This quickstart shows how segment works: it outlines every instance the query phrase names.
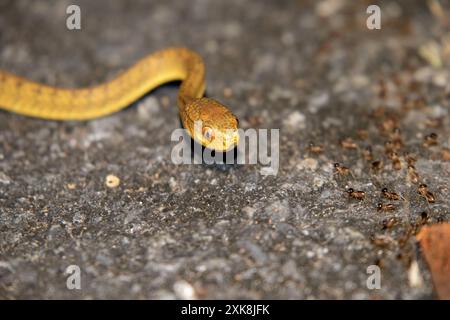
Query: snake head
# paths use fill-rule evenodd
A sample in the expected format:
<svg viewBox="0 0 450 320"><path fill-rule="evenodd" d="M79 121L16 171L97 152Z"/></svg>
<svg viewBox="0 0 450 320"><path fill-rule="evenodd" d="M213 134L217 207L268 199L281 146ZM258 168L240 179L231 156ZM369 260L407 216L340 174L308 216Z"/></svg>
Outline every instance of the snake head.
<svg viewBox="0 0 450 320"><path fill-rule="evenodd" d="M190 136L197 142L210 149L221 152L226 152L234 148L237 144L239 139L238 128L238 120L226 106L212 99L204 98L195 99L189 102L184 109L184 116L182 116L182 121Z"/></svg>

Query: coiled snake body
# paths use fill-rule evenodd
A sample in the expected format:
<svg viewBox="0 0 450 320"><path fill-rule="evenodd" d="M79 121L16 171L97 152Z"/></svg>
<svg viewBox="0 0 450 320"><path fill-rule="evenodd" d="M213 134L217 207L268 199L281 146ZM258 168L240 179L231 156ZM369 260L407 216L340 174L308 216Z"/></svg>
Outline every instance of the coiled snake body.
<svg viewBox="0 0 450 320"><path fill-rule="evenodd" d="M212 99L203 97L205 89L205 70L202 58L196 53L184 48L168 48L149 55L110 81L93 87L76 89L57 88L31 81L4 71L0 70L0 109L24 115L52 120L86 120L108 115L124 108L151 90L165 83L177 80L182 80L178 95L177 102L182 123L189 134L194 140L211 149L223 152L232 149L238 142L237 119L226 106ZM201 121L201 129L197 131L196 121Z"/></svg>

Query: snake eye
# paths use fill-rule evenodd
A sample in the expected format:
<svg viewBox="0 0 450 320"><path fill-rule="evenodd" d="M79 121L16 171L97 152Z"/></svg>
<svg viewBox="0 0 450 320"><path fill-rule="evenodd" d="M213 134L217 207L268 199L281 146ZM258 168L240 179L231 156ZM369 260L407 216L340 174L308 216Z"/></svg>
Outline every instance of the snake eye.
<svg viewBox="0 0 450 320"><path fill-rule="evenodd" d="M203 137L208 141L211 142L215 137L214 130L212 128L208 127L203 127L202 130Z"/></svg>

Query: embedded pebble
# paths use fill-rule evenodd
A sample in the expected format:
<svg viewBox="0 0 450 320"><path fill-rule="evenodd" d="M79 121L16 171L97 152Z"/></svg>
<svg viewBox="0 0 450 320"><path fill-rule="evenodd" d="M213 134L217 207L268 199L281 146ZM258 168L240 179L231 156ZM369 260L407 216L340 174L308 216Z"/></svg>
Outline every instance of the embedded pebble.
<svg viewBox="0 0 450 320"><path fill-rule="evenodd" d="M287 126L291 129L298 130L303 129L305 128L305 124L306 118L304 114L298 111L295 111L288 115L287 115L283 122L283 124Z"/></svg>
<svg viewBox="0 0 450 320"><path fill-rule="evenodd" d="M300 170L309 170L314 171L316 170L318 166L318 162L316 159L312 158L306 158L302 160L297 164L297 168Z"/></svg>
<svg viewBox="0 0 450 320"><path fill-rule="evenodd" d="M156 97L150 96L151 97L147 97L140 102L138 103L137 108L138 116L143 119L150 119L154 114L158 114L160 111L160 107L158 99Z"/></svg>
<svg viewBox="0 0 450 320"><path fill-rule="evenodd" d="M0 172L0 183L7 185L11 183L11 181L10 177L7 176L4 172Z"/></svg>
<svg viewBox="0 0 450 320"><path fill-rule="evenodd" d="M118 187L120 183L120 179L116 176L112 174L108 175L107 176L105 179L105 182L106 186L110 188L114 188Z"/></svg>
<svg viewBox="0 0 450 320"><path fill-rule="evenodd" d="M174 292L177 297L184 300L192 300L197 299L196 295L195 290L191 284L184 280L178 280L180 281L176 281L173 287Z"/></svg>

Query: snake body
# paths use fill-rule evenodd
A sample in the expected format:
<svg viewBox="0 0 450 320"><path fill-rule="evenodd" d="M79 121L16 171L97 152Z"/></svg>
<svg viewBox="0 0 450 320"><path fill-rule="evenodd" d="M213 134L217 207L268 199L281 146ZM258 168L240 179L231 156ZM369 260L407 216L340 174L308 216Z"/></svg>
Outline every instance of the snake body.
<svg viewBox="0 0 450 320"><path fill-rule="evenodd" d="M226 106L212 99L203 97L205 89L205 67L202 59L197 53L185 48L168 48L156 52L145 57L110 81L92 87L75 89L53 87L32 81L4 71L0 69L0 109L24 115L51 120L86 120L108 115L123 109L153 89L165 83L177 80L181 80L177 101L180 116L183 125L191 137L199 143L211 149L223 152L233 148L238 142L238 123L237 119ZM195 126L196 121L201 121L201 127Z"/></svg>

